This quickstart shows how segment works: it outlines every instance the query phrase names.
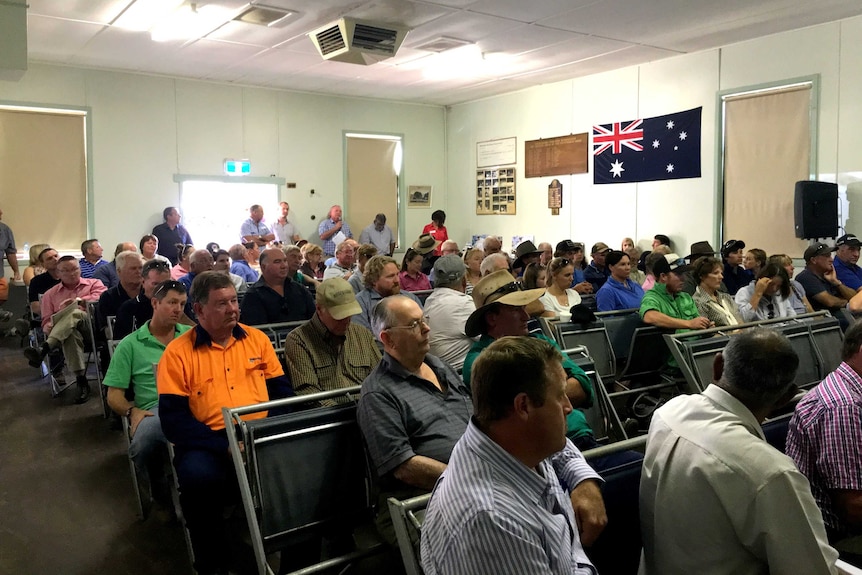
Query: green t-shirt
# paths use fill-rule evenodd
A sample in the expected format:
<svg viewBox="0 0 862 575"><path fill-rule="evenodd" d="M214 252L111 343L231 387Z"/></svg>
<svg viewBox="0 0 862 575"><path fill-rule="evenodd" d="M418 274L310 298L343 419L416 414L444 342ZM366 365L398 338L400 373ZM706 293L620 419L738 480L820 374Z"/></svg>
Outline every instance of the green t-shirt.
<svg viewBox="0 0 862 575"><path fill-rule="evenodd" d="M158 395L155 376L153 372L153 364L158 363L165 349L164 345L149 332L149 320L142 327L125 337L118 345L114 353L103 381L104 385L121 389L128 389L132 384L135 393L134 402L139 409L148 410L158 405ZM189 330L192 326L177 324L175 328L175 338Z"/></svg>
<svg viewBox="0 0 862 575"><path fill-rule="evenodd" d="M582 407L591 407L595 396L591 381L584 371L567 356L563 354L562 366L568 377L573 377L579 381L586 395L586 399ZM567 418L567 436L571 439L588 435L592 437L593 433L586 420L585 415L580 409L573 409ZM483 335L479 340L473 343L465 359L462 372L462 376L466 385L470 388L471 369L473 364L480 353L495 340L489 336ZM535 337L553 345L560 352L559 344L542 334L531 334L531 337Z"/></svg>

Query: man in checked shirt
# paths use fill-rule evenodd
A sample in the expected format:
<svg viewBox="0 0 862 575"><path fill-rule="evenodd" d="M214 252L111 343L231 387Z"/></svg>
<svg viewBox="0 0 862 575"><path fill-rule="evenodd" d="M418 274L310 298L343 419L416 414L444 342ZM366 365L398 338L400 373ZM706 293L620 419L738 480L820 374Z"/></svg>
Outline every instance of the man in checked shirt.
<svg viewBox="0 0 862 575"><path fill-rule="evenodd" d="M862 374L862 323L856 322L845 333L842 354L843 362L817 386L809 391L798 403L789 426L786 451L809 481L816 502L821 511L830 543L838 549L842 558L859 565L862 558L862 548L858 541L862 531Z"/></svg>

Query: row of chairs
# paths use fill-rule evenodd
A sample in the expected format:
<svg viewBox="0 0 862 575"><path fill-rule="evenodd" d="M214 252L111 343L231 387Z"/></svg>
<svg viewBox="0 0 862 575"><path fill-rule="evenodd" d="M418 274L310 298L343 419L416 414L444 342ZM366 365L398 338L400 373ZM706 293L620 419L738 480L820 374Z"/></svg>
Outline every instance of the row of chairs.
<svg viewBox="0 0 862 575"><path fill-rule="evenodd" d="M759 321L741 325L733 332L728 332L727 328L715 328L679 334L665 334L663 337L680 367L684 376L690 385L698 390L704 390L712 381L712 365L715 354L723 350L731 338L742 331L762 327L770 327L786 335L800 358L795 384L801 389L806 391L821 381L841 363L841 352L843 341L843 334L838 320L825 311L797 316L789 322L786 318Z"/></svg>
<svg viewBox="0 0 862 575"><path fill-rule="evenodd" d="M638 572L642 543L639 512L639 490L642 468L642 461L633 461L603 472L602 476L605 482L602 489L608 521L606 528L587 553L599 573L612 573L616 575L633 575ZM400 501L391 497L387 502L394 525L400 552L407 575L423 575L420 551L421 534L426 508L431 498L430 494ZM638 437L594 449L584 453L587 460L629 450L644 451L647 437ZM789 419L788 415L764 424L764 433L770 444L783 451ZM839 559L837 566L839 575L862 575L862 570Z"/></svg>

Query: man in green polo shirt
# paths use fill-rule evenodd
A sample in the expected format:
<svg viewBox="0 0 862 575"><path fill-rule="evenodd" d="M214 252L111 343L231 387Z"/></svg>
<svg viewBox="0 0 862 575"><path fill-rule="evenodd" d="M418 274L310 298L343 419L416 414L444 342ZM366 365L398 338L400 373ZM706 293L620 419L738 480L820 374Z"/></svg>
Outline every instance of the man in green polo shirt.
<svg viewBox="0 0 862 575"><path fill-rule="evenodd" d="M525 309L528 304L537 300L544 293L544 289L522 290L521 285L505 270L499 270L484 277L475 285L472 295L476 308L465 323L465 334L470 337L481 335L480 339L473 343L465 359L462 374L465 383L469 386L472 365L481 352L497 339L506 336L529 336L527 325L529 316ZM588 407L592 405L594 394L591 382L582 369L564 354L563 367L567 377L567 394L574 407ZM582 411L574 409L567 418L567 436L582 450L598 446ZM559 346L552 340L540 334L534 336L551 344L559 350Z"/></svg>
<svg viewBox="0 0 862 575"><path fill-rule="evenodd" d="M159 362L167 344L192 327L179 323L187 298L185 288L180 282L169 280L156 285L152 295L153 317L140 328L124 338L116 348L103 382L108 388L107 401L112 410L129 420L131 439L129 453L141 478L148 477L146 470L151 459L166 442L158 416L158 394L152 365ZM130 387L134 393L134 400L127 399L126 394Z"/></svg>
<svg viewBox="0 0 862 575"><path fill-rule="evenodd" d="M699 315L697 307L692 297L682 290L686 268L683 260L674 254L657 258L652 268L656 281L654 287L646 292L642 300L640 308L640 316L645 323L661 328L681 331L703 329L715 326L708 319Z"/></svg>

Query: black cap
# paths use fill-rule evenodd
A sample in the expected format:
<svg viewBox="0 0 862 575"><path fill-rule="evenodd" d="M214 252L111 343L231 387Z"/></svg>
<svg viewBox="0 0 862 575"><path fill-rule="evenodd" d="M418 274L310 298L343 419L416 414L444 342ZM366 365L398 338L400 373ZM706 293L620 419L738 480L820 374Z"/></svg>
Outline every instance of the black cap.
<svg viewBox="0 0 862 575"><path fill-rule="evenodd" d="M653 275L657 277L664 273L665 274L673 272L679 274L686 272L689 269L684 260L675 254L668 254L658 260L653 265Z"/></svg>
<svg viewBox="0 0 862 575"><path fill-rule="evenodd" d="M580 249L583 250L583 245L574 242L570 239L566 239L558 243L555 251L560 252L564 252L575 251Z"/></svg>
<svg viewBox="0 0 862 575"><path fill-rule="evenodd" d="M851 247L862 247L862 242L853 234L845 234L837 239L836 246L840 246L847 245Z"/></svg>
<svg viewBox="0 0 862 575"><path fill-rule="evenodd" d="M805 251L803 257L806 262L810 260L815 257L823 255L827 255L837 250L837 248L829 246L825 244L821 243L817 243L808 247Z"/></svg>
<svg viewBox="0 0 862 575"><path fill-rule="evenodd" d="M725 257L729 254L738 251L739 249L743 249L747 246L743 241L731 239L724 243L721 249L721 255Z"/></svg>

